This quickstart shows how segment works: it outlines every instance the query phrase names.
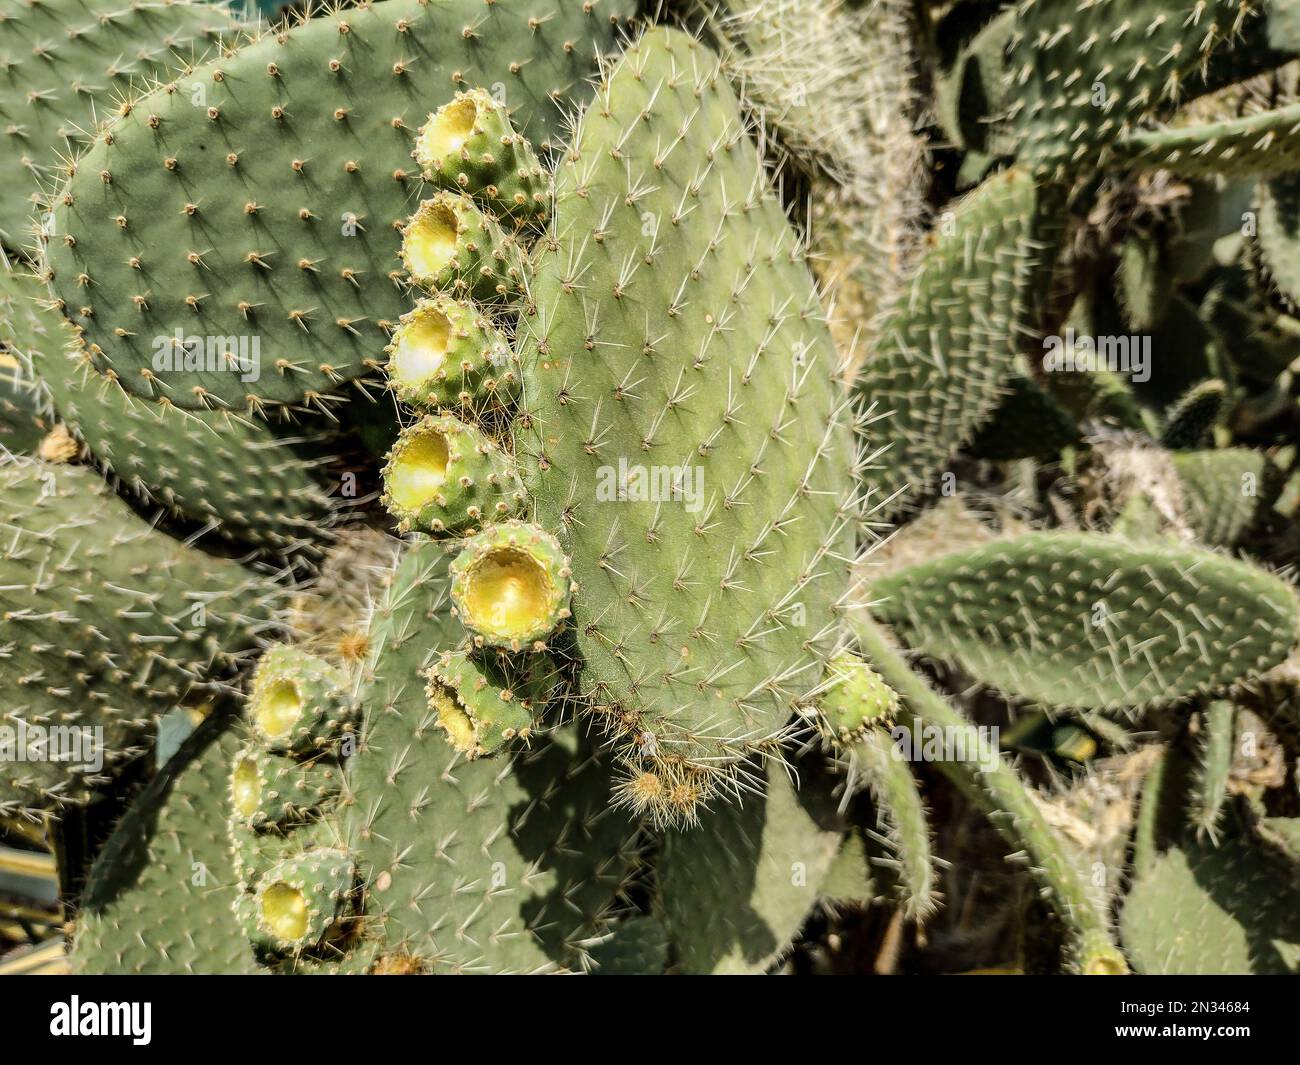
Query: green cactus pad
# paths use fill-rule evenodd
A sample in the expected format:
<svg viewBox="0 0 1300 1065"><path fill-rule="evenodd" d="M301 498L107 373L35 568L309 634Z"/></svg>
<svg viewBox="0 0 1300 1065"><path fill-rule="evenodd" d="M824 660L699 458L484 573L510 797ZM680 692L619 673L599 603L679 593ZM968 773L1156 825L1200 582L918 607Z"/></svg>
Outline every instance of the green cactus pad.
<svg viewBox="0 0 1300 1065"><path fill-rule="evenodd" d="M507 518L522 506L523 494L511 459L485 433L449 414L429 415L404 429L390 452L383 473L384 488L383 501L403 532L417 530L442 535L462 535L476 531L485 523Z"/></svg>
<svg viewBox="0 0 1300 1065"><path fill-rule="evenodd" d="M201 725L134 802L105 845L93 867L73 937L72 966L81 974L248 974L257 971L252 954L231 910L239 893L229 858L224 807L231 761L240 741L228 718L213 718Z"/></svg>
<svg viewBox="0 0 1300 1065"><path fill-rule="evenodd" d="M798 240L770 186L736 100L708 49L684 34L657 28L630 46L599 88L556 177L555 219L530 287L538 309L522 323L527 407L516 441L539 523L559 535L580 586L572 608L585 699L622 742L661 759L679 756L720 770L782 734L794 706L820 685L824 657L834 649L837 602L845 590L844 569L833 560L847 555L853 442L834 350Z"/></svg>
<svg viewBox="0 0 1300 1065"><path fill-rule="evenodd" d="M923 919L937 908L937 872L933 856L926 808L909 762L903 758L891 734L883 729L870 729L850 752L848 786L853 791L865 785L870 792L876 810L877 836L889 850L896 894L908 917Z"/></svg>
<svg viewBox="0 0 1300 1065"><path fill-rule="evenodd" d="M881 328L881 344L865 364L854 387L864 403L870 403L881 418L871 425L871 443L881 453L863 474L865 488L882 515L897 512L911 494L924 493L958 449L969 443L998 408L1008 384L1019 371L1025 331L1036 329L1040 291L1055 256L1053 211L1043 200L1033 178L1024 170L1010 169L988 180L941 219L912 279Z"/></svg>
<svg viewBox="0 0 1300 1065"><path fill-rule="evenodd" d="M698 828L664 835L658 871L660 915L672 945L673 971L692 974L761 973L785 951L820 896L822 882L832 870L844 838L833 801L812 776L802 776L798 792L780 767L771 765L761 794L747 795L742 805L723 805L709 812Z"/></svg>
<svg viewBox="0 0 1300 1065"><path fill-rule="evenodd" d="M577 587L571 576L571 563L556 539L537 526L517 521L490 526L467 541L451 566L452 585L451 592L455 614L474 635L475 644L519 650L540 647L570 614L570 600Z"/></svg>
<svg viewBox="0 0 1300 1065"><path fill-rule="evenodd" d="M468 85L502 86L516 128L546 148L568 109L586 97L595 54L609 46L631 4L623 0L557 5L551 0L390 1L329 11L293 27L280 28L186 74L167 90L142 100L86 151L55 210L48 252L54 290L102 371L115 370L126 390L150 399L163 394L179 406L262 410L267 405L313 403L372 370L388 328L409 305L401 286L392 227L408 216L420 180L410 156L416 130L432 105ZM260 356L252 370L209 358L185 360L155 343L179 326L197 336L258 338Z"/></svg>
<svg viewBox="0 0 1300 1065"><path fill-rule="evenodd" d="M1295 599L1290 586L1252 565L1198 550L1075 533L1043 533L1022 536L955 553L890 574L872 585L879 617L893 624L906 642L928 654L957 663L979 681L1020 698L1060 707L1119 708L1165 703L1218 690L1238 680L1258 675L1283 661L1300 636Z"/></svg>
<svg viewBox="0 0 1300 1065"><path fill-rule="evenodd" d="M0 272L0 338L38 381L46 423L59 418L91 452L95 459L130 491L233 538L286 553L303 544L325 540L336 509L322 488L320 469L329 459L328 441L315 432L275 432L226 411L183 411L169 402L141 400L124 391L118 382L94 373L63 317L35 300L45 294L34 276L13 269Z"/></svg>
<svg viewBox="0 0 1300 1065"><path fill-rule="evenodd" d="M171 0L139 0L125 4L115 0L5 0L0 5L3 45L0 49L0 146L0 243L13 250L26 249L36 233L36 216L45 209L47 195L71 160L87 145L96 123L114 114L131 93L182 61L200 57L236 26L225 5Z"/></svg>
<svg viewBox="0 0 1300 1065"><path fill-rule="evenodd" d="M595 975L627 975L631 976L656 975L663 974L668 964L669 946L666 932L659 920L650 915L639 915L619 922L613 926L611 937L591 950Z"/></svg>
<svg viewBox="0 0 1300 1065"><path fill-rule="evenodd" d="M1234 704L1228 700L1217 700L1208 705L1200 717L1201 731L1195 774L1192 781L1190 803L1188 812L1190 825L1201 835L1217 842L1219 825L1228 797L1228 787L1234 753L1236 713Z"/></svg>
<svg viewBox="0 0 1300 1065"><path fill-rule="evenodd" d="M517 359L504 335L474 304L441 296L422 301L402 318L389 346L388 379L399 402L420 409L452 412L468 422L487 410L508 404L515 396L519 384Z"/></svg>
<svg viewBox="0 0 1300 1065"><path fill-rule="evenodd" d="M1025 458L1056 459L1064 448L1078 444L1082 435L1078 424L1065 408L1047 391L1028 376L1015 374L1006 383L1006 392L991 419L976 434L967 449L975 457L998 461L1012 461Z"/></svg>
<svg viewBox="0 0 1300 1065"><path fill-rule="evenodd" d="M1292 974L1300 971L1300 896L1287 865L1265 849L1244 840L1232 840L1215 847L1188 842L1157 857L1129 892L1121 914L1122 943L1136 971L1146 975L1213 975Z"/></svg>
<svg viewBox="0 0 1300 1065"><path fill-rule="evenodd" d="M1300 167L1300 104L1293 103L1276 109L1206 124L1183 124L1161 129L1135 131L1115 145L1116 163L1135 169L1170 170L1185 178L1230 176L1281 177Z"/></svg>
<svg viewBox="0 0 1300 1065"><path fill-rule="evenodd" d="M1204 83L1203 72L1210 56L1238 33L1249 7L1233 0L1099 0L1020 0L1007 57L1006 108L1000 120L1020 140L1019 159L1061 178L1097 162L1115 140L1175 110L1182 99Z"/></svg>
<svg viewBox="0 0 1300 1065"><path fill-rule="evenodd" d="M281 644L268 649L259 660L248 699L248 717L256 739L270 751L312 754L326 747L351 728L354 714L343 675L332 665L293 646Z"/></svg>
<svg viewBox="0 0 1300 1065"><path fill-rule="evenodd" d="M9 453L34 457L38 455L42 442L53 427L53 420L46 416L39 383L26 361L16 354L5 335L6 330L0 329L0 363L0 448ZM0 307L4 300L3 291L0 287Z"/></svg>
<svg viewBox="0 0 1300 1065"><path fill-rule="evenodd" d="M1227 400L1227 387L1223 381L1212 379L1193 386L1184 393L1166 414L1166 424L1159 440L1162 446L1172 450L1190 450L1212 443L1212 429L1220 418Z"/></svg>
<svg viewBox="0 0 1300 1065"><path fill-rule="evenodd" d="M541 168L529 142L515 130L506 107L485 89L478 88L457 94L433 114L419 132L413 153L425 179L446 188L456 190L486 201L495 212L521 221L544 220L549 207L549 191Z"/></svg>
<svg viewBox="0 0 1300 1065"><path fill-rule="evenodd" d="M493 216L480 209L470 197L461 192L443 191L421 202L402 230L401 253L403 264L412 282L424 289L487 302L509 302L521 293L523 282L523 259L521 249L501 228Z"/></svg>
<svg viewBox="0 0 1300 1065"><path fill-rule="evenodd" d="M533 725L533 712L528 702L512 689L508 680L489 664L469 657L465 652L444 652L437 663L427 672L429 705L437 715L437 723L453 749L470 759L492 755L514 739L528 740Z"/></svg>
<svg viewBox="0 0 1300 1065"><path fill-rule="evenodd" d="M465 762L450 748L426 702L421 674L463 637L451 612L447 558L436 541L413 544L402 560L370 626L373 652L360 695L367 712L361 747L349 767L350 802L345 809L345 829L367 889L365 908L367 940L382 945L379 968L441 972L535 972L584 966L588 948L600 939L604 913L627 875L636 851L636 828L608 806L610 776L585 739L569 728L514 760L493 759Z"/></svg>
<svg viewBox="0 0 1300 1065"><path fill-rule="evenodd" d="M228 786L232 817L252 827L275 826L303 820L338 794L342 775L340 767L329 759L304 764L286 756L267 751L256 745L247 745L235 756Z"/></svg>
<svg viewBox="0 0 1300 1065"><path fill-rule="evenodd" d="M1257 241L1262 268L1283 299L1293 307L1300 305L1300 173L1289 172L1260 185L1258 195L1258 226ZM1300 111L1296 120L1300 123ZM1295 168L1300 171L1300 162Z"/></svg>
<svg viewBox="0 0 1300 1065"><path fill-rule="evenodd" d="M87 782L102 781L113 765L138 751L152 719L207 683L223 679L237 659L271 627L278 594L263 580L234 562L205 555L157 531L138 517L89 469L19 459L0 467L0 496L5 502L5 534L0 556L0 615L6 619L0 643L0 677L7 694L0 722L13 730L19 746L31 749L27 757L0 757L0 806L27 801L79 801L87 797ZM63 761L48 758L71 735L49 729L76 731L84 743Z"/></svg>
<svg viewBox="0 0 1300 1065"><path fill-rule="evenodd" d="M282 953L299 953L317 946L343 911L354 884L353 865L350 856L339 850L322 848L312 850L277 863L258 880L255 896L256 921L261 933L275 950Z"/></svg>
<svg viewBox="0 0 1300 1065"><path fill-rule="evenodd" d="M1272 479L1267 457L1260 452L1244 448L1181 452L1172 456L1172 462L1182 488L1184 517L1201 542L1209 546L1230 547L1238 543L1253 527L1261 505L1269 496Z"/></svg>

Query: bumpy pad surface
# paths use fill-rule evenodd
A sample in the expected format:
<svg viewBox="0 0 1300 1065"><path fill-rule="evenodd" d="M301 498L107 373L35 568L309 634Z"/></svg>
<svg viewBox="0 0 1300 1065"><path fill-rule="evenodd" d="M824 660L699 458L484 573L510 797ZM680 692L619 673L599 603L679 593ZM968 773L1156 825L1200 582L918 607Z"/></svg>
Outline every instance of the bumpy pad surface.
<svg viewBox="0 0 1300 1065"><path fill-rule="evenodd" d="M132 89L138 90L170 68L203 55L234 23L222 5L165 0L1 0L0 5L0 190L0 241L16 251L33 243L33 217L64 166L89 140L96 123L111 117Z"/></svg>
<svg viewBox="0 0 1300 1065"><path fill-rule="evenodd" d="M5 502L0 553L0 680L6 693L0 720L43 750L31 729L102 727L103 754L109 764L140 738L153 714L164 711L198 684L226 668L268 622L273 594L257 577L234 562L205 555L151 528L112 493L94 470L23 461L0 468L0 496ZM27 796L80 798L79 780L97 775L91 760L6 760L0 763L0 803ZM51 751L64 741L50 734Z"/></svg>
<svg viewBox="0 0 1300 1065"><path fill-rule="evenodd" d="M559 124L564 100L583 95L595 51L612 40L614 3L561 4L553 0L392 1L341 11L268 36L195 70L169 89L143 100L88 151L58 208L50 253L55 288L73 322L85 329L99 368L118 372L126 389L149 398L162 393L181 406L225 405L240 410L263 403L297 403L367 373L383 353L387 332L410 303L401 286L394 226L409 214L421 181L410 154L416 131L430 111L468 84L499 88L523 134L545 145ZM179 352L165 343L176 332L202 340L203 352ZM232 366L214 343L224 338L243 343Z"/></svg>
<svg viewBox="0 0 1300 1065"><path fill-rule="evenodd" d="M1297 607L1290 586L1256 567L1206 552L1072 533L1042 533L1000 541L903 569L873 584L872 595L882 600L875 613L895 626L908 644L940 659L955 662L981 682L1022 698L1062 707L1122 708L1165 702L1216 690L1240 678L1257 675L1282 661L1297 641Z"/></svg>
<svg viewBox="0 0 1300 1065"><path fill-rule="evenodd" d="M1293 974L1300 970L1300 894L1293 882L1294 872L1270 853L1244 840L1232 840L1217 848L1189 842L1160 856L1132 887L1121 914L1123 946L1137 972L1148 975Z"/></svg>
<svg viewBox="0 0 1300 1065"><path fill-rule="evenodd" d="M532 282L537 311L527 322L525 403L532 428L516 435L540 522L559 535L580 586L573 603L576 644L585 664L583 691L616 729L663 754L726 759L781 730L793 701L818 684L835 601L841 596L852 435L840 415L834 351L798 242L771 188L715 56L685 34L657 29L629 48L598 91L557 174L556 226Z"/></svg>
<svg viewBox="0 0 1300 1065"><path fill-rule="evenodd" d="M224 535L283 551L323 537L333 509L317 478L329 452L315 435L276 437L269 429L228 411L185 411L165 401L142 400L125 392L117 382L95 373L83 355L74 350L75 340L60 314L42 307L34 298L45 295L34 277L9 270L0 275L0 338L41 382L41 407L48 408L80 438L98 461L130 490L154 500L195 521L211 524Z"/></svg>
<svg viewBox="0 0 1300 1065"><path fill-rule="evenodd" d="M464 638L451 614L446 559L440 544L424 542L407 553L370 629L374 656L362 696L366 717L361 750L349 768L348 787L356 800L348 807L344 829L366 883L367 938L381 940L387 956L413 956L425 970L447 972L523 973L582 967L586 950L632 861L635 827L608 805L610 775L572 728L536 743L533 751L467 763L453 750L426 700L420 672Z"/></svg>
<svg viewBox="0 0 1300 1065"><path fill-rule="evenodd" d="M250 947L231 910L237 894L226 829L227 778L239 740L227 721L213 720L200 727L137 799L117 827L93 867L74 939L73 964L78 973L92 974L245 974L257 971Z"/></svg>
<svg viewBox="0 0 1300 1065"><path fill-rule="evenodd" d="M1049 231L1055 228L1031 175L1013 168L991 179L944 216L911 281L884 322L878 350L869 355L856 384L857 393L883 417L872 425L872 446L882 452L863 476L872 503L892 514L913 494L924 492L957 450L971 441L979 428L995 414L1035 327L1041 289L1056 252Z"/></svg>
<svg viewBox="0 0 1300 1065"><path fill-rule="evenodd" d="M1249 5L1231 0L1019 0L1015 30L1009 46L1005 123L1021 142L1020 158L1068 177L1068 166L1095 162L1106 147L1137 126L1171 111L1203 81L1202 71L1211 54L1239 31Z"/></svg>

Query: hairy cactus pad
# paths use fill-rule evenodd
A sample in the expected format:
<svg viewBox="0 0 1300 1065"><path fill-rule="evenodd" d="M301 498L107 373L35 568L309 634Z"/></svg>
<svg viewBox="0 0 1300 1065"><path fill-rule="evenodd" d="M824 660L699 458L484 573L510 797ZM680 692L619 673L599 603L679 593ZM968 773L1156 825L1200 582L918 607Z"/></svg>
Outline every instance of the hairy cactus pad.
<svg viewBox="0 0 1300 1065"><path fill-rule="evenodd" d="M824 658L836 641L835 605L844 592L854 448L833 346L796 235L785 217L714 54L684 34L656 29L631 45L601 83L556 176L555 218L531 280L536 312L522 322L526 405L516 444L539 522L559 536L579 587L572 609L585 698L625 747L657 759L682 758L718 769L782 735L797 701L820 684Z"/></svg>
<svg viewBox="0 0 1300 1065"><path fill-rule="evenodd" d="M6 507L4 547L0 551L0 611L5 619L0 674L8 694L0 721L51 756L69 730L92 742L82 757L6 756L0 763L0 804L84 799L86 783L139 749L154 715L227 675L235 662L272 628L279 594L260 577L232 561L208 557L152 529L111 492L93 470L21 460L0 466L0 491Z"/></svg>
<svg viewBox="0 0 1300 1065"><path fill-rule="evenodd" d="M224 812L226 781L240 739L228 718L216 717L200 726L134 803L115 830L93 868L73 939L73 970L96 974L234 974L256 972L252 951L232 912L238 893L236 877L230 867Z"/></svg>
<svg viewBox="0 0 1300 1065"><path fill-rule="evenodd" d="M229 411L185 411L167 400L151 401L132 396L116 381L95 372L63 316L46 306L37 277L14 269L0 272L0 338L31 375L44 422L51 425L57 419L124 488L181 516L210 526L226 537L288 554L301 546L326 541L338 507L325 492L323 468L331 459L330 438L316 431L278 432Z"/></svg>
<svg viewBox="0 0 1300 1065"><path fill-rule="evenodd" d="M897 626L905 641L929 654L958 663L981 682L1025 699L1063 707L1118 708L1170 703L1192 695L1213 693L1241 679L1257 676L1283 661L1300 638L1300 619L1293 591L1284 581L1245 563L1200 550L1065 532L1025 535L942 556L886 576L872 585L879 617Z"/></svg>
<svg viewBox="0 0 1300 1065"><path fill-rule="evenodd" d="M466 84L502 85L516 127L538 145L548 145L569 101L582 99L596 54L612 41L616 23L629 5L609 2L557 5L550 0L462 0L433 4L412 0L387 0L322 14L291 28L279 28L193 70L133 108L90 146L56 206L49 255L54 292L84 338L99 370L115 372L127 390L146 397L165 396L179 406L262 410L265 406L311 404L371 371L389 327L405 309L391 229L408 215L420 181L410 156L414 137L430 106ZM188 336L256 340L257 352L179 351L167 345L178 327Z"/></svg>

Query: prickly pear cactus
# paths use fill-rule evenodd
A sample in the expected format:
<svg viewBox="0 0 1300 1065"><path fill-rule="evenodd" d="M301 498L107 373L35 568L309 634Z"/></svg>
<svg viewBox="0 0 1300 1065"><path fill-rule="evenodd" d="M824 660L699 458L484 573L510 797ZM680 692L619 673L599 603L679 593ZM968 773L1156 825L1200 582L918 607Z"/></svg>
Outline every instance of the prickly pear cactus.
<svg viewBox="0 0 1300 1065"><path fill-rule="evenodd" d="M535 269L531 292L538 308L524 323L526 427L519 435L522 467L541 523L556 532L573 561L576 653L582 660L584 698L630 760L710 774L781 739L793 706L818 686L826 654L835 648L844 577L825 561L851 552L853 437L832 342L795 234L768 183L738 104L713 56L684 34L655 30L629 48L596 92L557 174L555 226Z"/></svg>
<svg viewBox="0 0 1300 1065"><path fill-rule="evenodd" d="M421 175L411 157L414 135L435 105L460 87L482 85L501 94L517 128L543 146L559 131L563 100L581 89L594 55L610 47L623 4L556 5L549 0L438 3L389 0L329 13L244 43L234 53L176 73L164 90L131 102L130 113L98 134L56 203L48 244L49 278L60 304L79 331L98 370L115 374L129 392L189 409L221 408L257 415L272 407L311 405L375 369L390 326L404 310L392 226L404 220ZM207 338L236 341L218 352Z"/></svg>
<svg viewBox="0 0 1300 1065"><path fill-rule="evenodd" d="M67 921L77 972L364 974L1291 971L1299 738L1295 519L1300 500L1293 183L1300 161L1295 34L1283 5L1217 0L979 3L587 0L387 0L311 5L267 27L244 25L220 5L0 0L0 176L0 688L0 893L20 895L21 922L0 921L0 954ZM59 875L52 893L23 902L34 848Z"/></svg>

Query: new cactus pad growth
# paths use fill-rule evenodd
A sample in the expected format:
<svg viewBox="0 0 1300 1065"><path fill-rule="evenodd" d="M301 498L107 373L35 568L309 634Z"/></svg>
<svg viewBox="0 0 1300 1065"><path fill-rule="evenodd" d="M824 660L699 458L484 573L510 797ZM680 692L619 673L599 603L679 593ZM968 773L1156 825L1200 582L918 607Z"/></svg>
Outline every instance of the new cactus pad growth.
<svg viewBox="0 0 1300 1065"><path fill-rule="evenodd" d="M1297 168L1300 164L1300 23L1283 0L869 0L382 0L308 5L256 28L219 3L0 0L0 252L0 952L68 939L77 973L388 974L966 972L1294 972L1300 688ZM57 872L43 898L25 899L32 848Z"/></svg>

